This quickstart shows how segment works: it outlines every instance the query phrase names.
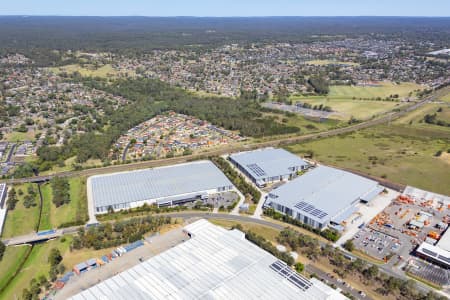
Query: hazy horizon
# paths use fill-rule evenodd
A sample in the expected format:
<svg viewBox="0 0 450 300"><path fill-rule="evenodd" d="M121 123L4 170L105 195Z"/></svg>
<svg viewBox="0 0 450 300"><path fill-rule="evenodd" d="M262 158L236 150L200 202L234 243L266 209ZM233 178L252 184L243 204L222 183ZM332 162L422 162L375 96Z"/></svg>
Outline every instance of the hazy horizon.
<svg viewBox="0 0 450 300"><path fill-rule="evenodd" d="M126 2L121 2L102 0L80 0L75 3L70 3L54 0L35 1L31 0L18 0L3 3L0 12L0 16L64 16L133 17L349 17L356 16L379 17L450 17L450 1L444 0L434 0L432 5L421 0L368 0L364 1L352 0L335 1L331 0L317 0L313 2L301 0L280 0L276 1L262 0L218 0L213 2L205 0L155 0L151 1L139 0L130 0Z"/></svg>

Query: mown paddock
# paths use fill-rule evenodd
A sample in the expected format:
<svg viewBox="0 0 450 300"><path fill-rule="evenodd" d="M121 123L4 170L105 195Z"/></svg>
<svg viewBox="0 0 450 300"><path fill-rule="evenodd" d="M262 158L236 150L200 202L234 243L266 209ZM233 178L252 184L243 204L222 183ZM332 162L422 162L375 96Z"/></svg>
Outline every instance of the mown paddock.
<svg viewBox="0 0 450 300"><path fill-rule="evenodd" d="M338 98L324 97L318 96L320 97L298 97L294 98L296 102L308 103L314 106L320 106L318 105L328 106L337 113L330 116L334 119L341 120L348 120L352 117L359 119L368 119L372 117L401 107L406 104L394 101L384 101L362 100L354 100L349 98L345 99Z"/></svg>
<svg viewBox="0 0 450 300"><path fill-rule="evenodd" d="M384 98L388 97L392 95L398 94L401 99L408 96L410 92L419 89L423 89L423 87L414 83L407 82L398 84L390 82L380 82L378 86L346 86L348 85L331 86L329 96L333 98L348 98L352 99L353 97L360 98L378 98L376 97Z"/></svg>

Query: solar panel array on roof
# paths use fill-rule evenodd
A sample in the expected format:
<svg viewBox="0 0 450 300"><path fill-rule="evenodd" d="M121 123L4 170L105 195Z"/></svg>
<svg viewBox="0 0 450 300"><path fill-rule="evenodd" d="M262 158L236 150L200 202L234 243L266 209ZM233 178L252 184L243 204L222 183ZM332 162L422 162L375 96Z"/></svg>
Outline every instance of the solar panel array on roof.
<svg viewBox="0 0 450 300"><path fill-rule="evenodd" d="M257 164L250 164L246 166L248 167L246 168L249 168L257 177L261 177L267 174L266 173L266 172L260 168Z"/></svg>
<svg viewBox="0 0 450 300"><path fill-rule="evenodd" d="M270 268L283 277L295 285L295 286L304 291L312 286L312 283L292 270L292 269L283 262L278 260L270 265Z"/></svg>
<svg viewBox="0 0 450 300"><path fill-rule="evenodd" d="M106 280L73 296L73 300L116 299L267 299L325 299L329 300L346 299L343 295L334 290L330 295L330 288L324 288L319 285L312 284L309 280L294 272L275 257L247 240L223 228L214 225L204 220L200 220L185 227L186 231L192 234L192 238L172 248Z"/></svg>
<svg viewBox="0 0 450 300"><path fill-rule="evenodd" d="M328 214L319 209L315 208L314 206L303 201L293 206L295 207L302 211L310 214L320 219L322 219L326 216L328 215Z"/></svg>

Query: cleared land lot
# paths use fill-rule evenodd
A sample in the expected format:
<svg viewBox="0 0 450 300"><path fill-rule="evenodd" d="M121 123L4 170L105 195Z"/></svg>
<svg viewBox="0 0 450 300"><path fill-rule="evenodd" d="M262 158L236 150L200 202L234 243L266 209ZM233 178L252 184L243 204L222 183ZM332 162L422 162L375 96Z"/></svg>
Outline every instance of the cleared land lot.
<svg viewBox="0 0 450 300"><path fill-rule="evenodd" d="M87 66L83 67L80 65L75 64L71 65L65 65L67 66L49 68L49 70L53 72L58 74L63 73L67 73L71 74L77 72L81 74L81 76L90 77L100 77L104 78L117 76L118 72L112 68L112 66L108 64L98 68L91 66Z"/></svg>
<svg viewBox="0 0 450 300"><path fill-rule="evenodd" d="M450 149L450 135L444 135L439 132L392 125L386 125L345 135L288 146L287 150L300 154L305 154L312 150L314 154L314 159L323 163L356 170L380 177L385 177L389 180L448 195L450 194L450 180L448 164L443 163L443 158L435 157L436 151Z"/></svg>
<svg viewBox="0 0 450 300"><path fill-rule="evenodd" d="M35 201L37 205L29 208L25 208L23 204L24 202L24 198L27 194L27 189L30 184L24 184L20 185L15 185L18 201L14 210L8 210L4 227L2 235L2 238L7 238L11 237L26 234L35 231L37 224L39 216L39 195L36 195ZM23 191L23 196L18 194L19 189ZM37 188L35 185L35 189L37 192Z"/></svg>

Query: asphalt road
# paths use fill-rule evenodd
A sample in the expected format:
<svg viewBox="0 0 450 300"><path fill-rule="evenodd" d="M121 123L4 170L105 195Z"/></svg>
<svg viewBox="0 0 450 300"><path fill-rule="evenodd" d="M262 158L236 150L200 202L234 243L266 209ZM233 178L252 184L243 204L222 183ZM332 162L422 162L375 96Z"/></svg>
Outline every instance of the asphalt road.
<svg viewBox="0 0 450 300"><path fill-rule="evenodd" d="M197 154L183 156L149 161L145 161L127 164L109 166L78 171L70 171L60 172L45 176L39 176L17 179L8 179L4 180L0 179L0 183L6 182L8 184L46 181L55 176L65 177L78 176L90 176L108 173L119 172L144 168L150 168L186 162L199 159L210 156L217 156L229 153L266 147L276 147L284 145L307 141L308 140L333 136L351 132L390 122L397 119L429 102L434 101L441 95L446 93L450 88L445 88L435 92L428 97L410 106L408 106L399 111L388 113L381 117L356 124L323 132L299 136L293 136L278 138L268 141L245 144L232 145L216 150L207 151Z"/></svg>

